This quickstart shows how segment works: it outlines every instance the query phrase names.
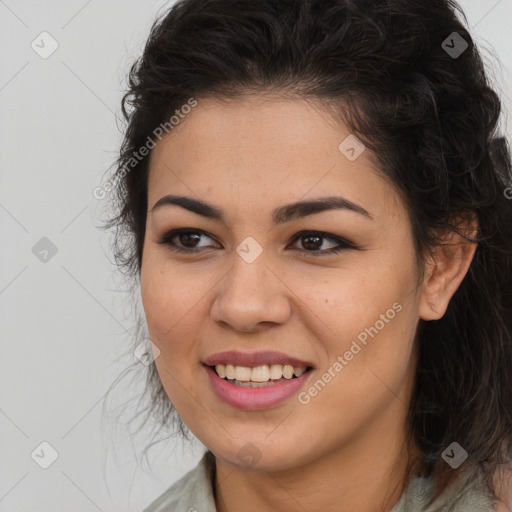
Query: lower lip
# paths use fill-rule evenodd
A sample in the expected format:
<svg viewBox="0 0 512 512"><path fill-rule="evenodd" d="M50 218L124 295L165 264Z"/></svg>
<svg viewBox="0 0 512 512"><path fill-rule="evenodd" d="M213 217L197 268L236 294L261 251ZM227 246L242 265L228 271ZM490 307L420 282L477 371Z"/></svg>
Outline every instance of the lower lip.
<svg viewBox="0 0 512 512"><path fill-rule="evenodd" d="M209 378L214 391L221 400L234 407L249 410L258 410L267 409L280 404L293 395L298 392L310 375L311 370L307 371L299 377L280 383L259 388L250 388L238 386L231 384L224 379L220 378L214 370L208 366L204 366Z"/></svg>

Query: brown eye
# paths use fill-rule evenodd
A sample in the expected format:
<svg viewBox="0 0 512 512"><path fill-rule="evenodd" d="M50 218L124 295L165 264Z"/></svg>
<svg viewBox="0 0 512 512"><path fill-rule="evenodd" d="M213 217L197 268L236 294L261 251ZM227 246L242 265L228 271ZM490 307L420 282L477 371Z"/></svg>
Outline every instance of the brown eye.
<svg viewBox="0 0 512 512"><path fill-rule="evenodd" d="M312 250L316 250L320 248L322 244L322 237L318 236L306 235L308 236L305 236L301 237L302 244L305 249Z"/></svg>
<svg viewBox="0 0 512 512"><path fill-rule="evenodd" d="M200 243L202 237L213 239L206 233L199 230L194 230L187 228L183 228L181 229L173 230L166 234L159 240L155 243L166 245L169 249L180 252L197 252L202 249L210 247L212 245L201 246L197 245Z"/></svg>
<svg viewBox="0 0 512 512"><path fill-rule="evenodd" d="M200 239L200 235L194 232L184 232L177 235L176 236L181 244L185 246L186 247L195 247L198 242Z"/></svg>
<svg viewBox="0 0 512 512"><path fill-rule="evenodd" d="M357 250L357 246L349 241L337 236L322 232L313 231L301 232L296 235L293 240L301 243L301 247L295 249L309 256L322 256L340 252L344 250L351 249ZM169 231L159 240L155 243L165 245L169 249L173 251L185 253L195 253L200 252L204 249L212 248L211 244L200 246L201 238L210 238L210 240L215 240L210 235L203 231L189 228L183 228ZM332 247L325 247L325 243L330 243Z"/></svg>
<svg viewBox="0 0 512 512"><path fill-rule="evenodd" d="M344 250L357 248L354 244L340 237L326 233L313 231L311 232L303 232L299 233L295 236L294 241L300 241L302 248L304 248L303 254L317 256L336 253ZM322 249L321 248L326 242L327 239L333 246ZM300 251L302 249L296 248Z"/></svg>

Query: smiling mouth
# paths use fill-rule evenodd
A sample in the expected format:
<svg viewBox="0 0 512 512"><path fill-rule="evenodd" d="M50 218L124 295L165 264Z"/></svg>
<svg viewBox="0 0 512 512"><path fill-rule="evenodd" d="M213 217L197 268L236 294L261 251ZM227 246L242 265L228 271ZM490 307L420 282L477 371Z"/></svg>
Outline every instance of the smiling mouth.
<svg viewBox="0 0 512 512"><path fill-rule="evenodd" d="M279 364L265 365L250 367L227 364L220 364L210 367L220 378L236 386L254 388L271 386L291 380L296 379L312 369L311 367L295 367L291 365L283 365Z"/></svg>

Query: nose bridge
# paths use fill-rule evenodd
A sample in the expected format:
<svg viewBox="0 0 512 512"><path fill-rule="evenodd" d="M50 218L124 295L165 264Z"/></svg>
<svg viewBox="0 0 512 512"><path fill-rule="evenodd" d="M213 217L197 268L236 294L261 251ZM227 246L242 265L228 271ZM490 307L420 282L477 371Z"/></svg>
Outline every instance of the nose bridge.
<svg viewBox="0 0 512 512"><path fill-rule="evenodd" d="M232 266L222 281L215 296L211 312L212 320L229 324L235 329L245 331L250 331L260 323L265 322L281 323L286 321L290 314L290 305L285 292L286 288L268 267L268 260L263 253L252 259L246 259L244 254L249 254L255 248L251 246L251 242L247 241L240 244L231 261Z"/></svg>

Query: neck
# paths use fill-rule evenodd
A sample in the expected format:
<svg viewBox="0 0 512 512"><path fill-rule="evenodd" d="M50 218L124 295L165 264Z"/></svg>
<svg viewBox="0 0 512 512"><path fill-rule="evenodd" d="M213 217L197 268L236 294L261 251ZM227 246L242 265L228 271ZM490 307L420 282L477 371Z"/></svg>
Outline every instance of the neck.
<svg viewBox="0 0 512 512"><path fill-rule="evenodd" d="M217 458L215 481L216 507L218 512L234 512L242 509L246 512L269 510L276 512L287 512L291 510L306 510L310 512L347 512L355 510L363 512L389 512L405 490L408 463L418 452L416 448L407 446L405 409L399 400L395 400L387 415L368 425L351 440L334 451L323 454L303 465L282 471L268 472L247 470L235 467ZM397 418L402 423L402 429L397 424Z"/></svg>

